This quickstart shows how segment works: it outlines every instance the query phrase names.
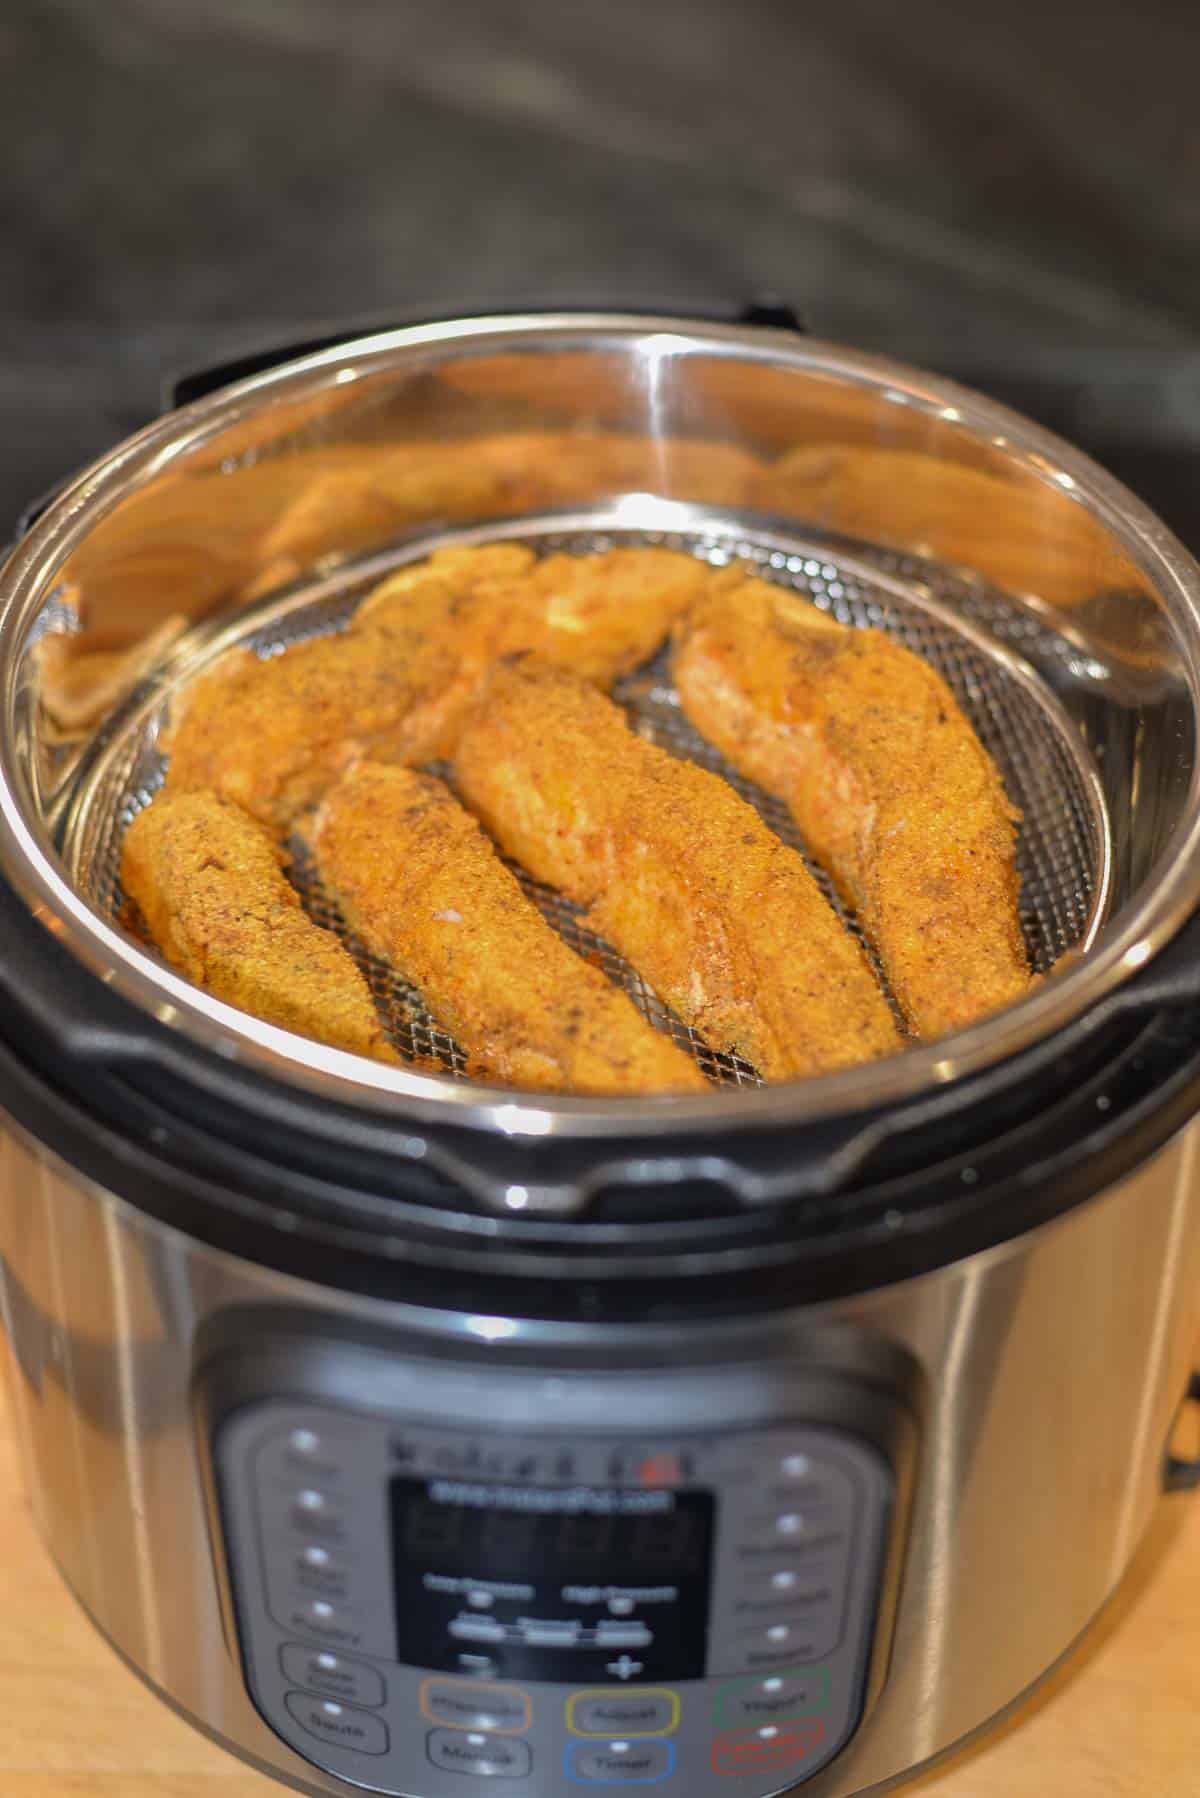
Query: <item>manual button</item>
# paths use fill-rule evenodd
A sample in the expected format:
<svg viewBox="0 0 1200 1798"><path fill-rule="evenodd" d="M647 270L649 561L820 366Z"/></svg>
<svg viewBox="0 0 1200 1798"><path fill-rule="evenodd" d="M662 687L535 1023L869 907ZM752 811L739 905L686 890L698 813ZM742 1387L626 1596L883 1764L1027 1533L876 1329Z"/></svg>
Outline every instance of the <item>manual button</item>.
<svg viewBox="0 0 1200 1798"><path fill-rule="evenodd" d="M528 1776L532 1767L532 1753L528 1745L519 1739L456 1729L443 1729L430 1732L427 1738L427 1757L435 1767L468 1776L522 1778Z"/></svg>
<svg viewBox="0 0 1200 1798"><path fill-rule="evenodd" d="M297 1723L309 1734L329 1744L368 1755L381 1756L387 1753L389 1745L388 1731L380 1719L366 1712L354 1710L334 1701L314 1698L300 1692L290 1692L285 1699L287 1710Z"/></svg>
<svg viewBox="0 0 1200 1798"><path fill-rule="evenodd" d="M600 1688L574 1694L568 1701L566 1709L567 1726L572 1733L582 1736L651 1736L671 1734L678 1726L680 1710L679 1697L667 1689L649 1688L622 1693Z"/></svg>

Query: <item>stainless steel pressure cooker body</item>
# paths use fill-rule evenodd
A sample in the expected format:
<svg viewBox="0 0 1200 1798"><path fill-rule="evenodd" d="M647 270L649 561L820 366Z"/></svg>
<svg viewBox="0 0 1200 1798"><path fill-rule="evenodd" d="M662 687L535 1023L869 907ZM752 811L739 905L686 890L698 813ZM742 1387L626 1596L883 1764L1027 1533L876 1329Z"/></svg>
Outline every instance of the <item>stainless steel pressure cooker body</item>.
<svg viewBox="0 0 1200 1798"><path fill-rule="evenodd" d="M6 1114L0 1272L18 1434L39 1526L68 1583L117 1650L190 1720L280 1780L308 1792L542 1798L608 1785L757 1798L798 1788L837 1798L890 1782L982 1725L1047 1670L1113 1591L1174 1468L1166 1445L1188 1382L1200 1284L1199 846L1200 572L1140 504L1074 451L972 393L784 331L625 315L553 314L409 327L337 345L196 396L73 482L17 545L0 577L0 1101ZM882 627L927 654L952 682L1022 807L1023 928L1041 980L1018 1006L875 1066L771 1088L673 1028L715 1080L710 1096L624 1102L501 1091L466 1078L454 1045L383 968L367 967L396 1042L442 1061L442 1075L360 1061L248 1018L190 986L121 928L120 833L163 778L162 731L180 689L235 641L265 654L342 624L379 572L446 542L505 537L563 549L662 541L718 564L739 556L844 622ZM697 756L659 663L618 693L644 733ZM654 1014L654 1000L570 909L536 892L552 920ZM296 876L312 913L338 922L301 866Z"/></svg>

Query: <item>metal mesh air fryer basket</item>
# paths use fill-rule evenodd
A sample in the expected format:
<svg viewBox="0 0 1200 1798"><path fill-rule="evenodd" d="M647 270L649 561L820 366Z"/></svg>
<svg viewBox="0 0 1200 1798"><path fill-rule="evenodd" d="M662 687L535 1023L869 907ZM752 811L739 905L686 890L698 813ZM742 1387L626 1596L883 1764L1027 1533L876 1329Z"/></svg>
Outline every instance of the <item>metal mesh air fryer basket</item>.
<svg viewBox="0 0 1200 1798"><path fill-rule="evenodd" d="M930 594L828 546L738 531L697 518L691 530L631 529L627 505L618 524L611 515L585 520L534 519L483 534L524 542L537 553L593 554L611 547L650 543L692 554L715 566L739 559L848 625L881 629L927 660L947 679L1002 771L1008 792L1022 814L1018 845L1023 930L1034 971L1047 972L1065 951L1086 949L1102 922L1109 888L1111 842L1100 779L1067 713L1033 670ZM118 876L123 830L161 786L167 762L157 746L171 706L232 638L227 627L212 644L198 644L166 688L137 696L109 722L106 752L77 781L66 816L63 851L73 880L92 903L120 924L129 914ZM861 938L859 926L825 874L811 859L783 804L740 776L693 728L678 705L665 649L651 663L622 680L615 695L639 733L677 755L697 761L723 776L756 807L775 833L803 855L846 926ZM402 1054L436 1059L449 1074L464 1078L465 1058L455 1041L437 1026L418 994L350 935L298 838L292 840L292 876L309 915L341 936L364 969L388 1033ZM589 928L576 906L516 868L521 884L559 934L626 990L644 1015L689 1050L708 1077L729 1084L759 1084L755 1071L737 1058L715 1054L658 999L633 968ZM356 572L250 612L235 639L267 658L298 641L341 629L376 577ZM883 970L866 943L879 983L888 990Z"/></svg>
<svg viewBox="0 0 1200 1798"><path fill-rule="evenodd" d="M84 475L18 548L4 572L0 621L0 861L8 878L81 960L136 1004L222 1054L325 1097L487 1131L593 1139L631 1126L648 1134L791 1123L884 1104L991 1065L1052 1033L1143 965L1175 931L1200 897L1200 790L1195 753L1200 702L1200 584L1191 561L1134 499L1073 451L991 403L893 364L779 333L633 318L542 316L414 328L365 339L256 376L165 418ZM760 1089L755 1070L705 1051L563 899L525 880L526 889L564 938L596 959L653 1021L687 1046L716 1083L707 1094L631 1101L505 1092L462 1077L462 1058L411 990L360 953L386 1025L400 1051L435 1057L451 1078L364 1061L262 1024L191 986L125 931L118 874L122 831L163 779L158 733L179 691L234 643L270 656L303 637L339 630L365 592L392 568L447 544L503 538L580 555L610 544L661 543L718 564L736 557L847 624L881 628L929 660L952 685L1020 808L1021 921L1038 982L1025 999L951 1037L866 1066ZM151 645L128 683L87 729L56 733L47 714L39 643L64 632L96 654ZM622 682L615 695L642 734L725 775L782 838L803 851L783 808L732 773L684 720L664 656ZM312 916L342 926L300 854L293 877ZM541 489L522 484L531 446L543 445Z"/></svg>

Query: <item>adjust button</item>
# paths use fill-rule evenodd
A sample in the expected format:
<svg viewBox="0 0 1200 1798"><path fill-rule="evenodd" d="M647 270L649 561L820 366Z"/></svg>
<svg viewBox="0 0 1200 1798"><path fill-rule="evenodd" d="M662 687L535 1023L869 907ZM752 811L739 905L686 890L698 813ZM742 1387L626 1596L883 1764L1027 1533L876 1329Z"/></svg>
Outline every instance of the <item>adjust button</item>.
<svg viewBox="0 0 1200 1798"><path fill-rule="evenodd" d="M753 1676L730 1682L718 1691L714 1706L714 1721L718 1728L734 1728L788 1721L823 1710L828 1702L830 1683L829 1669L823 1665L810 1668L789 1669L763 1676Z"/></svg>
<svg viewBox="0 0 1200 1798"><path fill-rule="evenodd" d="M518 1739L458 1729L439 1729L429 1733L426 1746L428 1759L435 1767L467 1776L519 1779L529 1776L534 1758L528 1744Z"/></svg>
<svg viewBox="0 0 1200 1798"><path fill-rule="evenodd" d="M660 1738L626 1739L622 1738L603 1742L578 1741L568 1746L565 1771L573 1782L586 1785L640 1785L655 1784L668 1778L675 1767L675 1748L672 1742Z"/></svg>
<svg viewBox="0 0 1200 1798"><path fill-rule="evenodd" d="M521 1733L529 1729L532 1719L532 1704L529 1696L521 1687L471 1679L462 1680L426 1678L420 1686L420 1707L424 1716L433 1722L457 1729L490 1732L501 1735Z"/></svg>
<svg viewBox="0 0 1200 1798"><path fill-rule="evenodd" d="M298 1642L282 1646L280 1658L283 1672L292 1684L335 1699L374 1708L384 1704L386 1693L384 1681L376 1669L362 1662L351 1660L327 1650L310 1648Z"/></svg>
<svg viewBox="0 0 1200 1798"><path fill-rule="evenodd" d="M566 1718L568 1729L578 1736L637 1737L670 1734L678 1727L680 1713L680 1702L677 1694L667 1689L647 1688L618 1693L606 1688L577 1692L567 1701Z"/></svg>
<svg viewBox="0 0 1200 1798"><path fill-rule="evenodd" d="M287 1709L296 1722L309 1734L329 1744L368 1755L381 1756L387 1753L389 1745L388 1731L380 1719L366 1712L353 1710L336 1702L312 1697L300 1692L289 1692L285 1700Z"/></svg>

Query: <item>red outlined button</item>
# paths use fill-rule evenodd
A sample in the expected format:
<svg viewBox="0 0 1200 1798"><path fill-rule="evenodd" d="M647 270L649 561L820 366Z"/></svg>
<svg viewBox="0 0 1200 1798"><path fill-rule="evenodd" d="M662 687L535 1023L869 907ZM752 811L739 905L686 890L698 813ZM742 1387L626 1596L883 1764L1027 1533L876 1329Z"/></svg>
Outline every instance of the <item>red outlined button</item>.
<svg viewBox="0 0 1200 1798"><path fill-rule="evenodd" d="M813 1754L824 1740L825 1728L822 1718L810 1717L788 1724L766 1725L751 1731L729 1732L717 1737L712 1744L712 1768L717 1775L740 1775L793 1767Z"/></svg>

